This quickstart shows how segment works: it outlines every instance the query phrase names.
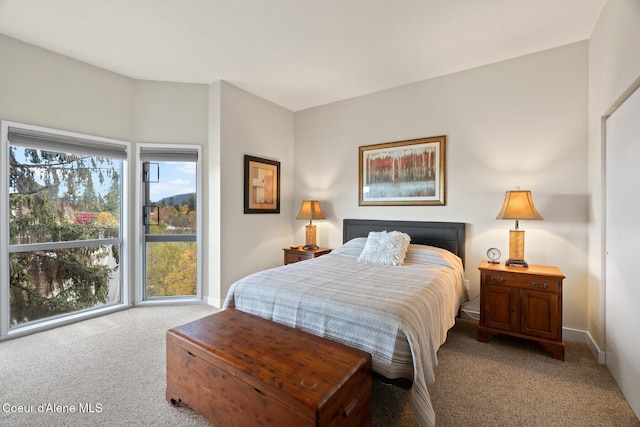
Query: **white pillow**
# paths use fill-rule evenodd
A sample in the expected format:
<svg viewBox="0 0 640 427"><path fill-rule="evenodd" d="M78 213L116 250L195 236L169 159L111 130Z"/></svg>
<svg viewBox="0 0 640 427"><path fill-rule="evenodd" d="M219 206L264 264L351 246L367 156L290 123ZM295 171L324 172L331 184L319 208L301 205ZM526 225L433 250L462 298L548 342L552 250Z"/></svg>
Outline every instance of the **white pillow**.
<svg viewBox="0 0 640 427"><path fill-rule="evenodd" d="M424 245L410 244L405 259L405 265L416 264L421 264L432 265L432 264L448 266L460 271L462 275L464 269L463 268L461 259L450 251L440 248Z"/></svg>
<svg viewBox="0 0 640 427"><path fill-rule="evenodd" d="M359 237L350 240L332 251L331 254L336 255L350 256L351 257L357 258L362 252L366 243L367 237Z"/></svg>
<svg viewBox="0 0 640 427"><path fill-rule="evenodd" d="M370 232L362 252L358 258L358 262L365 263L402 266L410 243L410 237L408 234L396 231L388 232L386 230L381 232Z"/></svg>

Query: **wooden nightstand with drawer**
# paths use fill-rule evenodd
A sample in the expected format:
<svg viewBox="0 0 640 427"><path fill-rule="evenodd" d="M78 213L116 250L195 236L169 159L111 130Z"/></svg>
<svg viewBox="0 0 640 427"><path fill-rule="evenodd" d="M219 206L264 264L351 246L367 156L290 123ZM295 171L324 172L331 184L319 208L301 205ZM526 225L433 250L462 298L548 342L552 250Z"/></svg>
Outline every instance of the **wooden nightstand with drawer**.
<svg viewBox="0 0 640 427"><path fill-rule="evenodd" d="M332 249L324 248L312 249L306 250L301 247L299 248L284 248L284 263L285 265L314 258L330 253Z"/></svg>
<svg viewBox="0 0 640 427"><path fill-rule="evenodd" d="M562 282L565 277L557 267L532 265L527 268L517 267L506 267L504 263L494 264L484 261L478 267L481 275L480 290L480 322L478 328L478 341L486 342L499 333L537 341L557 359L564 360L565 346L562 339Z"/></svg>

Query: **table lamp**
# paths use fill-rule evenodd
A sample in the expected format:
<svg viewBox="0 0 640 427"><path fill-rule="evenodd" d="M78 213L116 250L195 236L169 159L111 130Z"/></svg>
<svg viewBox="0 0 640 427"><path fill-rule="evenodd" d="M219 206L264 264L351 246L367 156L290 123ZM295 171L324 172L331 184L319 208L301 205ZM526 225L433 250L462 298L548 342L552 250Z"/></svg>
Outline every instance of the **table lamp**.
<svg viewBox="0 0 640 427"><path fill-rule="evenodd" d="M509 258L505 263L506 266L512 266L528 267L527 263L524 259L524 230L519 228L519 220L544 220L536 209L532 200L531 190L518 190L516 191L506 191L504 202L501 210L495 219L515 220L515 228L510 230L509 247Z"/></svg>
<svg viewBox="0 0 640 427"><path fill-rule="evenodd" d="M304 249L318 249L316 242L316 226L312 224L312 220L317 219L325 219L325 218L320 208L319 202L315 200L305 200L302 204L300 211L296 218L297 219L309 219L309 224L305 226L305 244Z"/></svg>

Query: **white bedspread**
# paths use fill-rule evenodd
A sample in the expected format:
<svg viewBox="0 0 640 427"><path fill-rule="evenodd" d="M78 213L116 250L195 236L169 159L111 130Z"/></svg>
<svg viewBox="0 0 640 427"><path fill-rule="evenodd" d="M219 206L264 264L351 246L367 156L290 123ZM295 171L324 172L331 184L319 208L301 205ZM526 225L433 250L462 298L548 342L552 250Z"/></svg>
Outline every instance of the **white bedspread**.
<svg viewBox="0 0 640 427"><path fill-rule="evenodd" d="M411 244L403 267L361 263L356 260L364 245L364 239L354 239L333 252L324 256L255 273L233 284L224 303L225 308L232 307L364 350L372 355L373 369L388 378L408 378L413 380L411 395L412 409L421 426L435 425L435 416L426 385L434 381L434 369L437 365L437 349L445 341L447 332L454 324L458 309L464 298L462 263L458 257L440 249Z"/></svg>

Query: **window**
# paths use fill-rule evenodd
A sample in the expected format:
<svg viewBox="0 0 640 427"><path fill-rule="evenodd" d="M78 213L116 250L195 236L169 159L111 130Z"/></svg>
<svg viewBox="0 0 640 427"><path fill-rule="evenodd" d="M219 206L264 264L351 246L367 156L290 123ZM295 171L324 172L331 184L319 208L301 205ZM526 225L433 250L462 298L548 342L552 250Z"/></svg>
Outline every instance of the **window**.
<svg viewBox="0 0 640 427"><path fill-rule="evenodd" d="M1 277L0 290L0 337L15 330L66 318L71 315L86 314L90 311L128 304L123 284L126 256L122 256L125 239L126 198L125 190L128 143L124 142L3 121L2 126L2 169L9 171L0 178L2 234L10 238L2 244L0 266Z"/></svg>
<svg viewBox="0 0 640 427"><path fill-rule="evenodd" d="M183 299L200 299L200 248L198 244L198 238L200 227L198 187L199 180L199 147L187 146L164 146L145 144L140 144L139 149L142 195L142 209L141 242L140 246L141 284L139 291L142 301L153 301Z"/></svg>

